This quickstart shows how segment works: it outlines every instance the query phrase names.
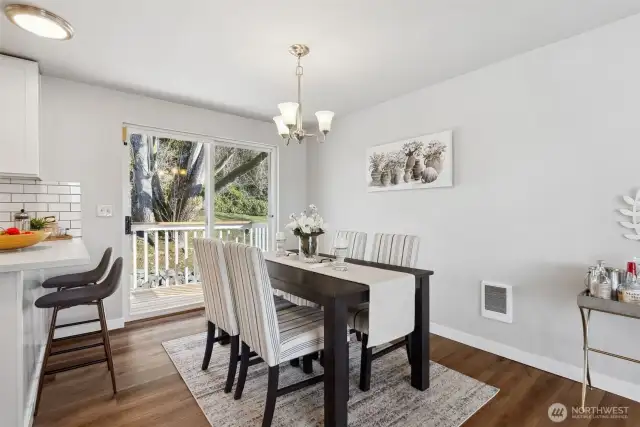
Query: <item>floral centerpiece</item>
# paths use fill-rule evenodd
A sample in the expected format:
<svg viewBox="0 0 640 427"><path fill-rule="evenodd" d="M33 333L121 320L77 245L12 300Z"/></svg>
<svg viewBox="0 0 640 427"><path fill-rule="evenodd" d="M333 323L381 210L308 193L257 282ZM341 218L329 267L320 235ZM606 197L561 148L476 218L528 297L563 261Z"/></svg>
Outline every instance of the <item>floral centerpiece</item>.
<svg viewBox="0 0 640 427"><path fill-rule="evenodd" d="M319 214L316 206L312 204L298 216L292 213L290 216L291 222L285 227L289 230L299 239L299 260L311 263L317 262L318 248L318 236L324 234L327 228L327 225Z"/></svg>

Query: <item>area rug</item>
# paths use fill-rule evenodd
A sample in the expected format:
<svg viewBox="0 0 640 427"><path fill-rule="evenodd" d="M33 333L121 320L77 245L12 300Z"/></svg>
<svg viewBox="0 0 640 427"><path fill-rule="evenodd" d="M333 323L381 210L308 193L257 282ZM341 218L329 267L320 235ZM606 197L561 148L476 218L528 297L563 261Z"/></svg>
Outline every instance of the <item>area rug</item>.
<svg viewBox="0 0 640 427"><path fill-rule="evenodd" d="M391 426L458 427L496 395L499 390L434 362L430 362L430 388L423 393L410 386L410 370L405 351L397 350L373 362L370 392L362 392L358 387L360 363L360 343L353 341L350 345L350 374L349 427L372 426L381 427ZM229 347L215 344L208 370L202 371L201 366L206 340L206 332L162 343L164 348L210 423L214 427L239 426L245 427L261 425L267 388L267 364L261 363L250 367L242 399L238 401L233 399L233 394L225 394L223 390L228 368ZM278 398L272 427L311 427L324 425L323 384L321 383ZM283 363L280 368L280 388L321 373L323 368L314 361L314 374L304 374L301 369Z"/></svg>

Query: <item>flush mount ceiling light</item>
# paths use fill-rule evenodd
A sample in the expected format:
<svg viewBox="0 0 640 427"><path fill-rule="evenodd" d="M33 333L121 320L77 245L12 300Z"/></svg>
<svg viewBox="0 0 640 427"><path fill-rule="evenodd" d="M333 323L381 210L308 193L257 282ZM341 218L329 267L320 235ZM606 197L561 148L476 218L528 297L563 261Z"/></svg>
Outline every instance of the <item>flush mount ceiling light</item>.
<svg viewBox="0 0 640 427"><path fill-rule="evenodd" d="M289 52L297 58L296 77L297 75L297 102L287 102L278 104L281 115L273 118L280 135L288 144L293 138L300 144L306 137L315 136L319 142L324 142L326 135L330 130L334 113L330 111L319 111L315 113L318 121L319 130L322 134L322 139L317 135L308 133L303 129L301 90L301 82L303 74L303 68L301 65L301 58L307 55L310 52L308 46L301 44L296 44L289 47Z"/></svg>
<svg viewBox="0 0 640 427"><path fill-rule="evenodd" d="M19 27L36 35L47 38L59 40L67 40L73 37L74 31L71 25L64 19L44 9L29 5L17 4L8 4L4 10L5 14L10 21Z"/></svg>

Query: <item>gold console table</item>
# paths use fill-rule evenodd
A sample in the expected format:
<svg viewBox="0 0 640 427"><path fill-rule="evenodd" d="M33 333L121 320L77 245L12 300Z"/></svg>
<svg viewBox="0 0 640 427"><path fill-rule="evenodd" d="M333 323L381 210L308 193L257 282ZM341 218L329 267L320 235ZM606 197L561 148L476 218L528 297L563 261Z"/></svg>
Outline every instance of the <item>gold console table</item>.
<svg viewBox="0 0 640 427"><path fill-rule="evenodd" d="M581 314L583 330L583 340L584 358L581 406L584 408L586 398L587 386L592 389L589 364L589 352L593 352L609 356L636 363L640 363L640 360L633 359L628 357L589 347L589 327L591 312L596 311L626 317L640 319L640 305L619 302L614 300L608 300L590 296L587 289L578 295L577 302Z"/></svg>

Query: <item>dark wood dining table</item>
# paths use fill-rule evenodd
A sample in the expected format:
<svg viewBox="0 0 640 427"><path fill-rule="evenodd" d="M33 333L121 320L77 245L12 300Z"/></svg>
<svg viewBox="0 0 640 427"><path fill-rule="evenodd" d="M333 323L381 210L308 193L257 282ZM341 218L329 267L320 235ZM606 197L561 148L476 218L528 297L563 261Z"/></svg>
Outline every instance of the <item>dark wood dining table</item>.
<svg viewBox="0 0 640 427"><path fill-rule="evenodd" d="M346 427L348 423L348 390L349 386L348 343L344 335L347 328L347 307L352 306L369 301L369 289L366 285L267 260L267 267L272 287L303 298L323 306L324 310L325 345L324 350L324 397L325 425L333 427ZM411 362L411 385L422 392L429 388L429 279L433 271L346 258L348 263L407 273L415 276L415 330L410 334ZM325 258L331 258L331 255L321 254Z"/></svg>

